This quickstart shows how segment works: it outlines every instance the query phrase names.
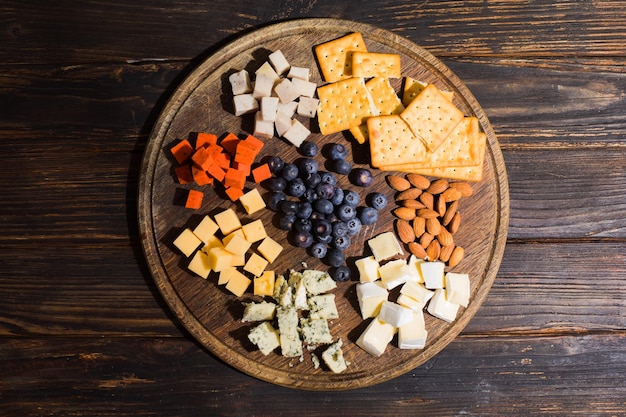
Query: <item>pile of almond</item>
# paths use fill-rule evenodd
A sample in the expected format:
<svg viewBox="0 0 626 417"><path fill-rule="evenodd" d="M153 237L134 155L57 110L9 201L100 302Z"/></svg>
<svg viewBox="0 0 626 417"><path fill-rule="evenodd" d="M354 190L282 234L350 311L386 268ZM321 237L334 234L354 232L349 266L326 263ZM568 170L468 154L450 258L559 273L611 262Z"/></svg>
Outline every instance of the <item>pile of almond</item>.
<svg viewBox="0 0 626 417"><path fill-rule="evenodd" d="M400 240L407 245L410 252L418 258L433 261L439 260L452 267L458 264L464 256L464 249L454 243L454 235L459 229L461 218L458 208L460 198L472 195L473 191L471 184L464 182L450 182L445 179L436 179L431 182L427 177L418 174L410 173L405 176L397 175L388 175L386 179L390 187L397 191L395 198L398 207L393 212L397 219L395 223L395 230Z"/></svg>

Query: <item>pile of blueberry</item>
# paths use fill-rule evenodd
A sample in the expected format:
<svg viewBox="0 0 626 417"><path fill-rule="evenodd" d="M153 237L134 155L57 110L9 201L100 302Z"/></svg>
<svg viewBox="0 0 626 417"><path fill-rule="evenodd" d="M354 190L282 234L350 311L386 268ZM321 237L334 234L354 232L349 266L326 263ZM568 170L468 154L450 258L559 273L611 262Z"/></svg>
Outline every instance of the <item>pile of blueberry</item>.
<svg viewBox="0 0 626 417"><path fill-rule="evenodd" d="M284 162L278 155L266 158L273 176L263 182L262 186L269 191L266 201L267 207L276 212L275 220L278 227L288 231L288 241L295 246L305 248L311 256L322 260L332 268L330 272L336 281L346 281L350 279L350 270L345 264L344 251L351 245L351 237L357 234L363 225L372 225L378 220L378 211L387 206L387 198L381 193L374 192L369 194L365 200L366 205L360 205L361 197L356 191L340 188L336 174L347 175L353 185L363 187L371 185L373 178L369 170L362 168L352 168L347 159L347 150L345 145L334 143L327 146L327 166L329 171L320 170L318 163L314 158L318 153L318 147L314 142L306 141L299 146L299 151L302 156L292 163Z"/></svg>

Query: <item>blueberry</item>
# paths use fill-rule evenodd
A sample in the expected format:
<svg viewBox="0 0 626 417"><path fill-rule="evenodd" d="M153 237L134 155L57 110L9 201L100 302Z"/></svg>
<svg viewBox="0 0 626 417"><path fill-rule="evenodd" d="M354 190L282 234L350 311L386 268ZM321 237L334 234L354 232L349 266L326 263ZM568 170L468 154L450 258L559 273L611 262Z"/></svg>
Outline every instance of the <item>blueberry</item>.
<svg viewBox="0 0 626 417"><path fill-rule="evenodd" d="M365 187L370 186L373 180L372 173L368 169L362 168L354 168L350 173L350 179L353 184L358 186Z"/></svg>
<svg viewBox="0 0 626 417"><path fill-rule="evenodd" d="M333 223L332 224L332 234L334 238L338 237L347 236L348 234L348 227L346 223L342 221L337 221Z"/></svg>
<svg viewBox="0 0 626 417"><path fill-rule="evenodd" d="M303 180L300 178L296 178L288 182L286 190L285 190L288 195L296 197L300 197L304 194L307 189L306 185L305 185Z"/></svg>
<svg viewBox="0 0 626 417"><path fill-rule="evenodd" d="M320 220L325 220L327 216L317 211L313 211L309 217L309 218L311 221Z"/></svg>
<svg viewBox="0 0 626 417"><path fill-rule="evenodd" d="M284 166L284 161L278 156L270 156L266 161L269 167L271 173L276 175L280 173Z"/></svg>
<svg viewBox="0 0 626 417"><path fill-rule="evenodd" d="M386 196L383 194L378 192L374 192L369 194L366 199L367 199L367 203L373 208L377 210L381 210L385 208L388 202Z"/></svg>
<svg viewBox="0 0 626 417"><path fill-rule="evenodd" d="M283 191L285 188L287 183L285 179L281 177L272 177L267 179L262 182L262 186L267 189L271 191Z"/></svg>
<svg viewBox="0 0 626 417"><path fill-rule="evenodd" d="M309 251L310 255L318 259L321 259L325 257L327 253L327 249L328 249L326 244L321 242L315 242L309 247Z"/></svg>
<svg viewBox="0 0 626 417"><path fill-rule="evenodd" d="M298 209L299 203L295 201L285 200L284 200L280 202L279 207L281 213L288 215L295 215Z"/></svg>
<svg viewBox="0 0 626 417"><path fill-rule="evenodd" d="M286 196L283 192L277 191L278 192L274 192L270 193L268 197L267 196L266 204L269 209L273 211L278 211L280 205L282 201L286 200Z"/></svg>
<svg viewBox="0 0 626 417"><path fill-rule="evenodd" d="M332 160L342 159L346 159L348 154L347 149L343 144L333 143L328 146L328 157Z"/></svg>
<svg viewBox="0 0 626 417"><path fill-rule="evenodd" d="M278 226L280 228L284 230L292 230L296 218L295 215L283 215L279 217Z"/></svg>
<svg viewBox="0 0 626 417"><path fill-rule="evenodd" d="M306 185L310 188L314 188L319 184L321 183L321 176L317 173L312 173L307 176L304 181Z"/></svg>
<svg viewBox="0 0 626 417"><path fill-rule="evenodd" d="M377 221L378 217L378 211L371 207L358 207L358 218L363 225L369 225L373 224Z"/></svg>
<svg viewBox="0 0 626 417"><path fill-rule="evenodd" d="M331 172L322 171L321 173L320 171L321 181L323 183L328 183L326 184L336 185L337 181L337 180L334 174L330 173Z"/></svg>
<svg viewBox="0 0 626 417"><path fill-rule="evenodd" d="M345 222L352 219L356 217L357 213L356 208L353 206L349 204L343 204L339 206L338 205L336 212L337 216L340 220Z"/></svg>
<svg viewBox="0 0 626 417"><path fill-rule="evenodd" d="M346 266L340 265L333 269L330 273L331 276L335 281L340 282L345 282L350 280L351 272L350 274L350 269Z"/></svg>
<svg viewBox="0 0 626 417"><path fill-rule="evenodd" d="M339 221L339 219L334 212L327 215L326 216L326 220L327 220L332 224Z"/></svg>
<svg viewBox="0 0 626 417"><path fill-rule="evenodd" d="M299 205L297 213L296 211L296 216L300 218L309 218L313 210L311 203L304 201L306 202L300 202Z"/></svg>
<svg viewBox="0 0 626 417"><path fill-rule="evenodd" d="M345 261L344 253L340 250L335 248L329 248L327 251L326 257L326 261L330 266L337 267L341 266Z"/></svg>
<svg viewBox="0 0 626 417"><path fill-rule="evenodd" d="M326 215L332 213L334 209L334 206L330 200L326 199L318 199L318 200L314 202L314 208L319 212Z"/></svg>
<svg viewBox="0 0 626 417"><path fill-rule="evenodd" d="M315 156L318 152L318 145L313 142L311 142L306 140L299 145L299 150L302 155L307 157L311 157Z"/></svg>
<svg viewBox="0 0 626 417"><path fill-rule="evenodd" d="M345 236L338 236L333 238L332 245L336 248L342 251L346 250L350 245L351 241L349 237L347 235Z"/></svg>
<svg viewBox="0 0 626 417"><path fill-rule="evenodd" d="M345 222L348 228L348 233L351 237L352 236L356 235L360 230L362 226L362 225L361 221L357 218L356 217Z"/></svg>
<svg viewBox="0 0 626 417"><path fill-rule="evenodd" d="M297 161L297 166L301 175L305 176L305 177L318 171L318 163L314 159L308 158L302 158Z"/></svg>
<svg viewBox="0 0 626 417"><path fill-rule="evenodd" d="M315 189L311 188L307 188L304 193L301 197L302 200L311 203L318 199L319 197L316 192Z"/></svg>
<svg viewBox="0 0 626 417"><path fill-rule="evenodd" d="M360 195L356 192L352 190L346 190L348 191L344 191L344 203L352 206L355 207L359 204L360 200Z"/></svg>
<svg viewBox="0 0 626 417"><path fill-rule="evenodd" d="M333 194L331 201L335 206L337 206L343 203L344 195L344 190L338 187L334 187Z"/></svg>
<svg viewBox="0 0 626 417"><path fill-rule="evenodd" d="M306 248L310 247L313 243L313 236L308 232L296 232L291 236L293 244L298 247Z"/></svg>
<svg viewBox="0 0 626 417"><path fill-rule="evenodd" d="M332 171L339 174L345 175L349 174L351 170L351 166L349 162L344 159L336 159L331 161L330 160L329 166Z"/></svg>
<svg viewBox="0 0 626 417"><path fill-rule="evenodd" d="M298 175L299 171L297 166L295 164L291 163L286 163L281 171L281 175L286 181L290 181L294 179L299 176Z"/></svg>
<svg viewBox="0 0 626 417"><path fill-rule="evenodd" d="M319 198L326 199L331 199L333 196L335 191L335 187L333 185L325 183L319 183L315 189L317 194Z"/></svg>
<svg viewBox="0 0 626 417"><path fill-rule="evenodd" d="M319 219L313 222L313 226L312 233L316 236L322 237L325 236L330 236L332 232L332 226L330 222L329 222L325 219Z"/></svg>
<svg viewBox="0 0 626 417"><path fill-rule="evenodd" d="M310 232L312 228L312 224L311 220L307 219L300 218L296 218L293 225L293 229L299 232Z"/></svg>

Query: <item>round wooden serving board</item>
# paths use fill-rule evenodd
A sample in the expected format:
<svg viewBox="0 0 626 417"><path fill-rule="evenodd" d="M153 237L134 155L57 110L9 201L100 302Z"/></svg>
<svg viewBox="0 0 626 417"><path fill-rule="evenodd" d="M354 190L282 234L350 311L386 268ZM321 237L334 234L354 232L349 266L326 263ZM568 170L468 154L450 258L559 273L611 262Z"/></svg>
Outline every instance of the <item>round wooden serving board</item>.
<svg viewBox="0 0 626 417"><path fill-rule="evenodd" d="M278 23L246 34L225 46L199 65L176 90L155 125L144 156L139 191L139 220L142 242L151 273L164 299L191 334L205 347L228 364L254 377L280 385L309 390L329 390L358 388L389 380L413 369L434 356L461 332L484 300L496 275L505 247L509 211L508 188L505 166L495 135L484 112L464 84L435 57L406 39L375 27L349 21L329 19L308 19ZM334 374L324 364L315 368L310 353L320 355L322 347L312 352L306 349L303 360L281 357L280 348L266 357L247 340L247 333L254 324L241 322L244 301L255 299L250 290L239 299L217 284L214 274L205 280L186 270L188 261L171 243L185 227L195 227L203 216L228 208L235 208L243 223L261 218L269 235L284 245L285 249L276 261L267 268L281 275L292 269L302 270L304 261L309 268L328 270L327 266L306 254L305 250L290 246L286 241L286 233L273 225L273 212L267 209L248 216L240 205L231 203L212 188L178 184L173 174L174 163L169 149L177 140L188 138L191 132L211 132L221 137L230 131L241 136L252 132L252 116L234 117L228 75L245 67L252 74L266 60L269 53L280 49L291 65L311 68L311 81L322 84L313 49L315 45L340 37L351 32L361 32L370 52L393 52L401 55L403 75L424 81L454 92L456 105L467 115L477 116L488 139L483 179L474 185L474 194L460 203L463 221L455 239L466 251L465 259L452 270L469 274L471 278L471 300L468 307L460 310L456 322L447 323L425 313L428 336L426 347L421 350L400 350L394 340L381 357L373 358L354 343L368 323L360 318L355 289L356 281L340 283L334 292L340 317L329 322L332 335L343 340L343 351L349 366L342 374ZM385 183L385 173L374 170L375 182L371 187L358 189L342 177L341 186L356 188L363 198L372 191L385 192L390 202L375 225L363 227L346 253L349 267L358 258L368 254L366 241L382 232L393 230L394 193ZM319 134L314 121L305 120L314 132L310 138L321 146L329 142L348 143L354 166L368 166L368 150L343 134L324 136ZM266 139L262 155L278 154L288 162L298 158L297 150L280 138ZM205 194L202 209L187 210L177 200L181 190L202 189ZM401 80L397 80L394 88L399 89ZM318 161L323 165L324 159L318 154Z"/></svg>

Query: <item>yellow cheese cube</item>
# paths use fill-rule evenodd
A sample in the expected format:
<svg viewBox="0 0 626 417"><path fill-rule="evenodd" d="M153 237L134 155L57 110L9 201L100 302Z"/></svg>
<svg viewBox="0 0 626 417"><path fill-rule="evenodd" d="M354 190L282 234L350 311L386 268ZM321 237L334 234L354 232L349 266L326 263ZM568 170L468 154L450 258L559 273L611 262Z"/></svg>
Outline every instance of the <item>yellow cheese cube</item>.
<svg viewBox="0 0 626 417"><path fill-rule="evenodd" d="M251 245L251 243L241 236L233 232L223 240L224 248L231 253L239 257L244 256Z"/></svg>
<svg viewBox="0 0 626 417"><path fill-rule="evenodd" d="M275 279L275 275L274 271L264 271L261 275L253 279L254 295L267 296L271 296L273 295Z"/></svg>
<svg viewBox="0 0 626 417"><path fill-rule="evenodd" d="M226 288L234 294L239 297L243 295L246 290L250 285L252 281L240 272L235 269L230 275L228 282L226 284Z"/></svg>
<svg viewBox="0 0 626 417"><path fill-rule="evenodd" d="M223 248L224 246L222 242L217 236L213 235L207 238L207 240L202 248L202 251L207 252L210 248L217 247Z"/></svg>
<svg viewBox="0 0 626 417"><path fill-rule="evenodd" d="M266 207L266 205L257 188L255 188L242 195L239 199L247 213L251 214L260 210Z"/></svg>
<svg viewBox="0 0 626 417"><path fill-rule="evenodd" d="M224 285L228 283L233 272L233 271L237 271L235 267L229 267L220 271L218 278L218 285Z"/></svg>
<svg viewBox="0 0 626 417"><path fill-rule="evenodd" d="M194 234L189 228L185 228L180 234L174 241L174 245L186 256L189 257L198 246L200 246L202 243L201 239Z"/></svg>
<svg viewBox="0 0 626 417"><path fill-rule="evenodd" d="M205 279L206 279L211 271L210 265L209 264L208 255L201 251L198 251L194 256L188 265L188 269L193 272Z"/></svg>
<svg viewBox="0 0 626 417"><path fill-rule="evenodd" d="M257 251L270 263L274 262L275 260L282 251L284 247L270 237L266 236L257 248Z"/></svg>
<svg viewBox="0 0 626 417"><path fill-rule="evenodd" d="M233 267L244 266L246 262L245 255L246 254L240 255L233 254L231 262L231 266Z"/></svg>
<svg viewBox="0 0 626 417"><path fill-rule="evenodd" d="M242 226L242 229L244 233L246 240L252 243L259 241L263 239L267 236L264 226L261 220L260 219L253 221Z"/></svg>
<svg viewBox="0 0 626 417"><path fill-rule="evenodd" d="M222 243L225 247L226 246L230 240L236 236L238 236L244 239L245 239L245 235L242 230L243 229L239 228L227 235L222 239Z"/></svg>
<svg viewBox="0 0 626 417"><path fill-rule="evenodd" d="M256 253L252 253L250 257L244 266L244 270L256 276L260 276L268 265L268 261Z"/></svg>
<svg viewBox="0 0 626 417"><path fill-rule="evenodd" d="M226 268L231 267L233 255L229 252L223 248L219 247L213 247L208 250L207 254L210 267L213 271L220 272Z"/></svg>
<svg viewBox="0 0 626 417"><path fill-rule="evenodd" d="M192 232L198 237L206 244L209 238L215 235L219 227L207 214L202 220L196 227Z"/></svg>
<svg viewBox="0 0 626 417"><path fill-rule="evenodd" d="M237 215L233 209L227 209L219 213L214 216L215 220L223 234L227 235L233 231L240 228L241 224L239 219Z"/></svg>

